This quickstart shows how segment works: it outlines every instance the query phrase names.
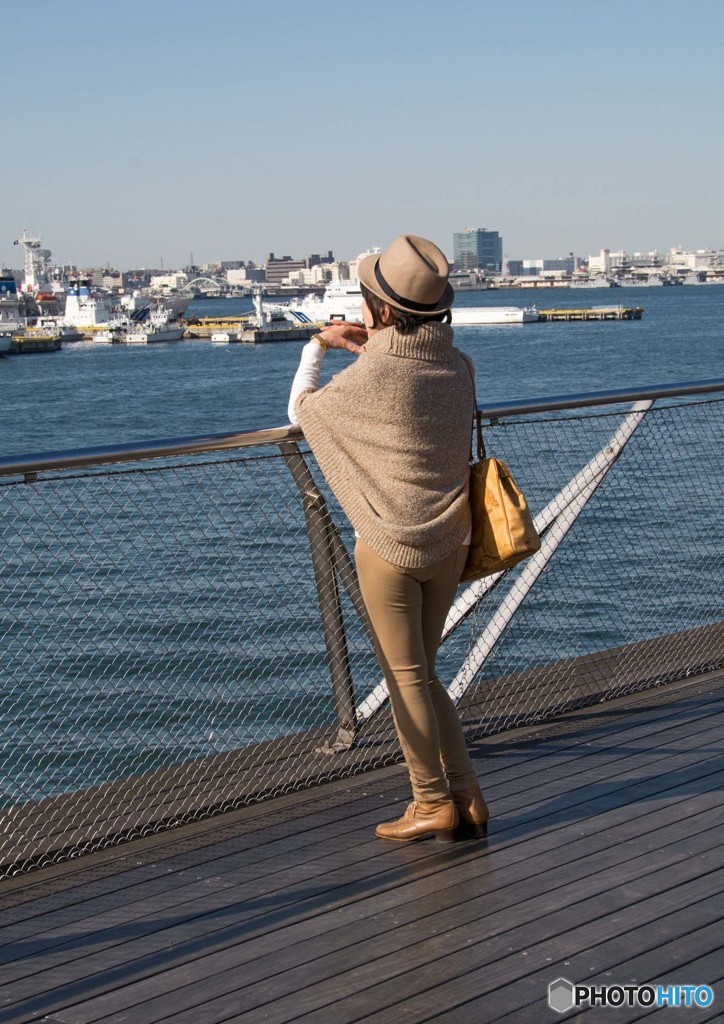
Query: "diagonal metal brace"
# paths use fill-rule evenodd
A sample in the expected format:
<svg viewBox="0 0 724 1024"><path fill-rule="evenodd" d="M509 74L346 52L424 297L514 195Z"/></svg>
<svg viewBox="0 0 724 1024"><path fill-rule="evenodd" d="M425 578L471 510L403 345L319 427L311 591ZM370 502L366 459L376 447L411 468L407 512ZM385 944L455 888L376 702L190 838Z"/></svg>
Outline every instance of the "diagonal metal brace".
<svg viewBox="0 0 724 1024"><path fill-rule="evenodd" d="M337 544L343 547L329 515L325 499L319 490L296 443L286 442L279 445L280 451L301 494L312 560L331 682L339 725L336 740L320 749L327 753L349 749L354 745L357 733L354 694L350 660L335 563L335 555Z"/></svg>

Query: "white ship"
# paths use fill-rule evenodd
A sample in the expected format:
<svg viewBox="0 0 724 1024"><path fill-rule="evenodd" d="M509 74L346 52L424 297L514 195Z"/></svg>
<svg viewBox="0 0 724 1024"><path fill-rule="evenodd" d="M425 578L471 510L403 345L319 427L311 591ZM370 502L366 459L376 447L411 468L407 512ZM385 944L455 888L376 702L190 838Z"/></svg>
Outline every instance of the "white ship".
<svg viewBox="0 0 724 1024"><path fill-rule="evenodd" d="M162 310L167 314L171 320L183 316L193 297L191 294L186 295L178 294L159 296L144 290L135 290L131 293L126 293L120 296L119 303L121 308L130 315L145 309Z"/></svg>
<svg viewBox="0 0 724 1024"><path fill-rule="evenodd" d="M106 324L110 321L112 313L111 308L104 298L91 290L90 280L85 278L78 278L71 283L67 290L64 314L61 321L64 325L78 329L91 328Z"/></svg>
<svg viewBox="0 0 724 1024"><path fill-rule="evenodd" d="M358 281L327 285L323 296L307 296L297 305L284 307L288 319L303 323L328 322L332 320L362 321L362 295ZM454 306L452 310L452 324L457 327L468 326L493 325L537 322L539 318L537 310L531 307L494 306L484 307L460 307Z"/></svg>
<svg viewBox="0 0 724 1024"><path fill-rule="evenodd" d="M87 343L102 345L121 344L120 331L112 328L99 330L94 332L91 341Z"/></svg>
<svg viewBox="0 0 724 1024"><path fill-rule="evenodd" d="M156 295L148 291L135 291L131 294L113 297L98 290L88 275L75 272L66 278L61 267L53 267L50 250L44 248L41 237L29 235L24 229L22 237L14 241L25 249L25 273L23 290L19 293L11 276L0 275L0 326L12 319L17 330L36 322L66 340L78 340L84 336L92 337L101 343L110 343L118 340L119 330L122 334L133 321L139 329L135 333L148 335L148 340L163 341L180 340L185 329L168 323L183 315L193 296L185 294ZM146 330L146 320L150 313L152 318L158 313L160 319L152 321L152 330ZM123 313L119 316L116 306L119 302ZM143 343L139 338L132 343ZM59 309L64 312L55 316Z"/></svg>
<svg viewBox="0 0 724 1024"><path fill-rule="evenodd" d="M185 325L167 323L169 324L155 326L151 324L140 326L128 331L123 340L127 345L148 344L166 342L173 342L182 340L185 330Z"/></svg>
<svg viewBox="0 0 724 1024"><path fill-rule="evenodd" d="M96 344L135 345L145 345L157 343L181 341L185 331L185 326L173 324L162 327L127 325L122 326L116 323L107 329L95 332L92 341Z"/></svg>
<svg viewBox="0 0 724 1024"><path fill-rule="evenodd" d="M24 228L22 237L15 240L13 244L21 246L24 250L24 269L23 294L27 300L31 300L38 311L45 315L56 315L62 310L64 289L62 271L51 263L52 252L44 247L41 236L31 236Z"/></svg>
<svg viewBox="0 0 724 1024"><path fill-rule="evenodd" d="M109 321L104 329L93 332L93 340L99 344L145 345L155 343L170 342L182 340L186 327L184 323L172 321L168 310L160 308L153 311L146 307L127 317L116 317Z"/></svg>
<svg viewBox="0 0 724 1024"><path fill-rule="evenodd" d="M535 307L492 306L488 307L454 307L452 311L452 323L454 327L527 323L539 321L539 313Z"/></svg>
<svg viewBox="0 0 724 1024"><path fill-rule="evenodd" d="M361 321L362 295L358 281L329 284L326 288L323 296L308 295L298 304L283 307L289 319L302 323L327 322L334 319L352 321ZM270 312L280 307L268 307Z"/></svg>

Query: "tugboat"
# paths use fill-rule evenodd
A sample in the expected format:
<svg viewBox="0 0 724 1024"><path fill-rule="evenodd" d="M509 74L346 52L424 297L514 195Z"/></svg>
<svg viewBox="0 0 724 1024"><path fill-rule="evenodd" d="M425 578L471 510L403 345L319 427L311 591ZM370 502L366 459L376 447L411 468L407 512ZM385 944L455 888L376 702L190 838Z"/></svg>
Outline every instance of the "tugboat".
<svg viewBox="0 0 724 1024"><path fill-rule="evenodd" d="M148 317L139 322L132 322L122 341L130 345L181 341L185 332L185 324L177 322L172 322L168 311L162 308L149 311Z"/></svg>

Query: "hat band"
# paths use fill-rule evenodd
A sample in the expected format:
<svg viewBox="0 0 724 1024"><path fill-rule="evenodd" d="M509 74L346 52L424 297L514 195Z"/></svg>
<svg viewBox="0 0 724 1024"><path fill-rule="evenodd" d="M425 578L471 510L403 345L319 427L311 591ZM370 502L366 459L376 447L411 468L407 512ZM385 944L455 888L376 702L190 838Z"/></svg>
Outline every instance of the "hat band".
<svg viewBox="0 0 724 1024"><path fill-rule="evenodd" d="M374 268L375 277L380 287L385 294L396 302L405 306L409 309L421 312L433 311L437 309L439 301L431 303L422 303L411 300L401 296L391 288L381 272L378 260Z"/></svg>

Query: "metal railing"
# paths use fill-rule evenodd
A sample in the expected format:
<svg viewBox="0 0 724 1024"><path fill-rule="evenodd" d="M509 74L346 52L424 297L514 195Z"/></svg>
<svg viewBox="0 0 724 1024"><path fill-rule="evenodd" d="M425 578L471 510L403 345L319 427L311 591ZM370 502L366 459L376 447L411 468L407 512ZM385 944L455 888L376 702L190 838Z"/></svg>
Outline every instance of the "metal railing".
<svg viewBox="0 0 724 1024"><path fill-rule="evenodd" d="M0 545L2 662L0 864L5 875L275 795L401 759L350 555L354 537L297 429L285 428L0 458ZM540 553L508 573L462 587L449 617L439 663L471 738L546 719L565 710L722 666L722 397L721 379L482 406L488 449L507 459L534 510L543 541Z"/></svg>

